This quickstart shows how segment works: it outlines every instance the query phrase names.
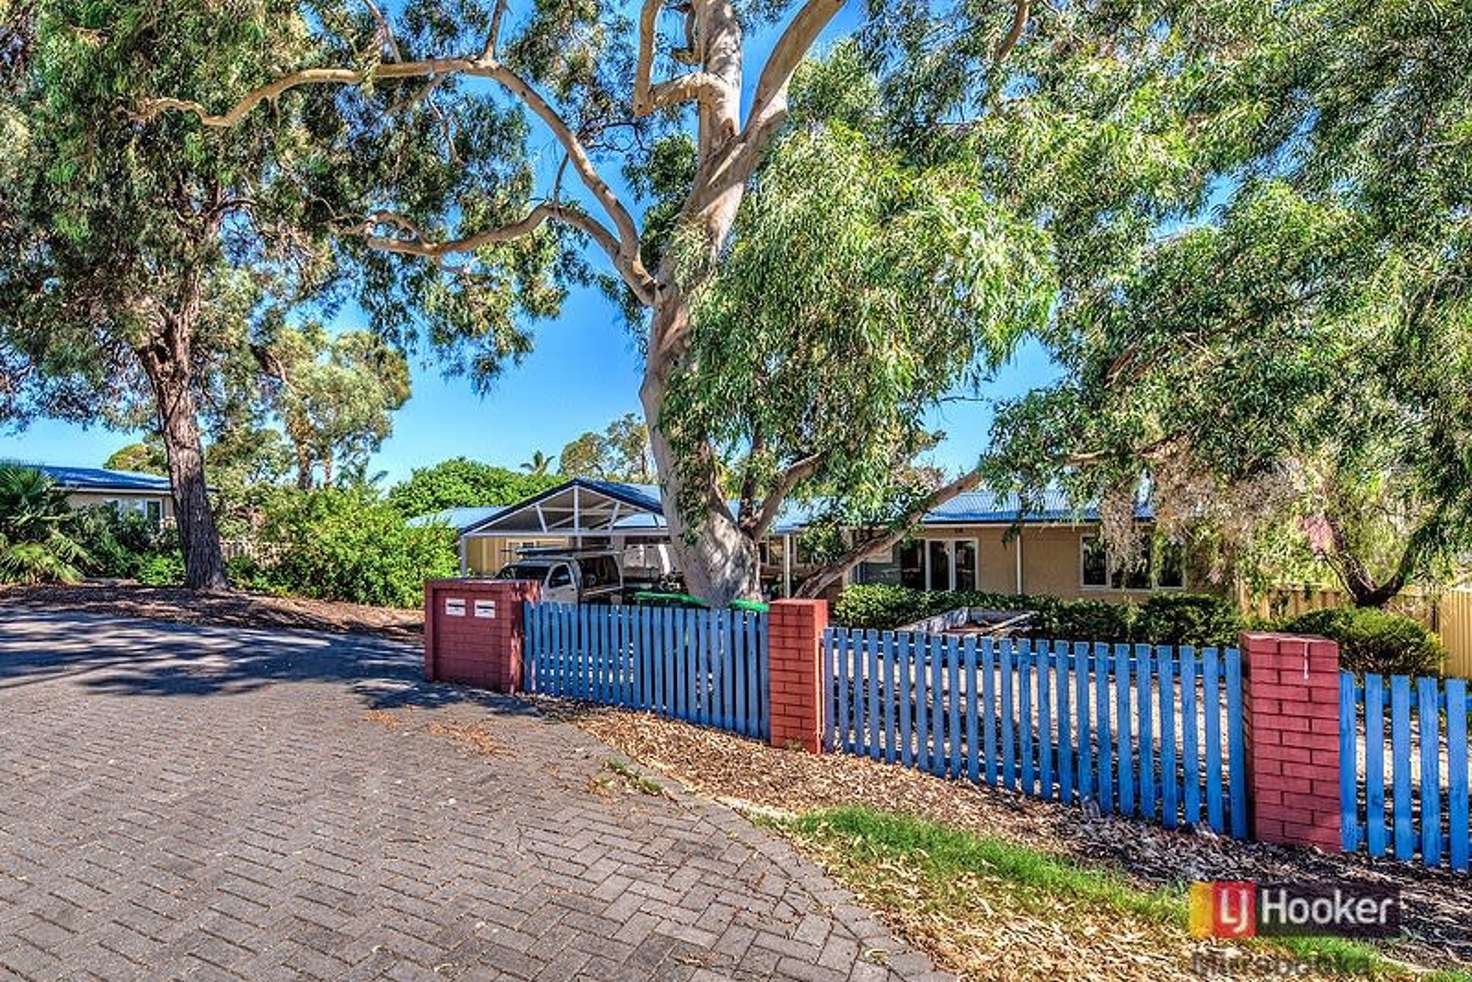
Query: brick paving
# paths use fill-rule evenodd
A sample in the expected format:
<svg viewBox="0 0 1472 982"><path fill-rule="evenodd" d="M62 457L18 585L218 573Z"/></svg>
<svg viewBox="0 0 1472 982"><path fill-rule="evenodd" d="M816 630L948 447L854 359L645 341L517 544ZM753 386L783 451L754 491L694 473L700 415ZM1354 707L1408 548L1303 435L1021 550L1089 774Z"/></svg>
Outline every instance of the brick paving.
<svg viewBox="0 0 1472 982"><path fill-rule="evenodd" d="M419 680L418 650L373 639L116 620L94 615L37 613L0 606L0 978L277 978L756 979L855 980L936 978L928 961L894 940L845 892L775 839L721 806L677 794L665 797L607 788L609 749L568 725L547 721L517 701ZM472 723L496 745L488 755L444 734Z"/></svg>

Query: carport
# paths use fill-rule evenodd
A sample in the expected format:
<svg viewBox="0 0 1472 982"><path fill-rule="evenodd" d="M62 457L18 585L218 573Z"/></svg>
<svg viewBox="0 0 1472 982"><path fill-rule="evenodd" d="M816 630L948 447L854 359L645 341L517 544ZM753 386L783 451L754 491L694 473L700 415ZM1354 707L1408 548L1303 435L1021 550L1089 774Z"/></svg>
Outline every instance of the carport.
<svg viewBox="0 0 1472 982"><path fill-rule="evenodd" d="M648 571L668 571L671 567L667 548L669 538L657 485L576 478L494 513L462 529L460 536L461 574L470 573L469 545L477 540L493 540L505 546L494 553L508 560L518 546L558 544L574 547L603 546L623 551L626 568ZM790 595L792 571L792 528L776 529L782 544L783 592Z"/></svg>

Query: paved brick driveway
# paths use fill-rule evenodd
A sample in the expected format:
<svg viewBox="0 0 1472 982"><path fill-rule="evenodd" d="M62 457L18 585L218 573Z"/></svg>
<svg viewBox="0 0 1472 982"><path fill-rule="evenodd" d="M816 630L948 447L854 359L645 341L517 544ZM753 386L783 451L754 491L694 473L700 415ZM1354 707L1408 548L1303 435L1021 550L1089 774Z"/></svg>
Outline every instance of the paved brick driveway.
<svg viewBox="0 0 1472 982"><path fill-rule="evenodd" d="M930 971L929 962L890 939L848 896L780 843L717 805L638 793L605 766L611 752L576 729L546 721L516 702L419 682L416 650L372 640L33 613L0 606L0 977L47 978L628 978L916 978Z"/></svg>

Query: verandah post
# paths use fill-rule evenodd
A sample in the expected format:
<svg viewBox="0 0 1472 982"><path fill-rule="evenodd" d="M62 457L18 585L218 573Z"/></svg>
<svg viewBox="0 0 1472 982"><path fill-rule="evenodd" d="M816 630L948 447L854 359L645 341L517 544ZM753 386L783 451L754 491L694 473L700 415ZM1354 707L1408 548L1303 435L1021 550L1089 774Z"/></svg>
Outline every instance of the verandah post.
<svg viewBox="0 0 1472 982"><path fill-rule="evenodd" d="M1260 841L1293 845L1311 845L1330 852L1342 851L1340 792L1340 676L1338 644L1322 638L1248 631L1239 637L1244 677L1242 709L1246 773L1252 837Z"/></svg>
<svg viewBox="0 0 1472 982"><path fill-rule="evenodd" d="M777 747L796 746L809 753L821 753L825 706L821 648L823 636L828 624L828 606L825 600L785 599L774 601L770 607L768 629L769 668L767 697L769 701L770 745Z"/></svg>

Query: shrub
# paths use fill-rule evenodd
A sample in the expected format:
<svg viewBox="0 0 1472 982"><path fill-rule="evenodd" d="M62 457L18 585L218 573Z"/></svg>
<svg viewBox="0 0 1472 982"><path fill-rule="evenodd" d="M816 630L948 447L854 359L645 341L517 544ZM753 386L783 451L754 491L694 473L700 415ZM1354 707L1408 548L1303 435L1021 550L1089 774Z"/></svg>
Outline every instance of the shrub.
<svg viewBox="0 0 1472 982"><path fill-rule="evenodd" d="M832 618L834 623L861 629L890 629L951 608L942 605L935 607L935 598L949 598L951 594L931 593L895 585L883 584L852 585L843 591L833 607Z"/></svg>
<svg viewBox="0 0 1472 982"><path fill-rule="evenodd" d="M1287 619L1279 625L1279 630L1324 636L1338 642L1341 650L1341 667L1354 672L1388 675L1439 675L1446 652L1440 638L1419 622L1404 615L1367 608L1342 607L1315 611Z"/></svg>
<svg viewBox="0 0 1472 982"><path fill-rule="evenodd" d="M143 585L157 587L181 586L185 580L185 569L182 554L177 550L153 554L142 557L134 577Z"/></svg>
<svg viewBox="0 0 1472 982"><path fill-rule="evenodd" d="M283 595L287 593L274 576L271 568L247 556L239 556L229 559L226 564L229 580L234 587L253 592Z"/></svg>
<svg viewBox="0 0 1472 982"><path fill-rule="evenodd" d="M112 508L97 506L78 511L78 536L85 544L90 557L89 572L102 577L142 580L145 567L153 565L150 575L157 579L165 561L162 557L178 556L177 534L137 512L122 513ZM178 565L182 568L182 558L177 558Z"/></svg>
<svg viewBox="0 0 1472 982"><path fill-rule="evenodd" d="M310 492L285 491L269 505L262 539L278 546L279 554L263 578L271 587L301 596L387 606L412 607L421 604L424 579L454 576L458 571L455 531L442 526L408 527L401 512L364 489L326 489Z"/></svg>
<svg viewBox="0 0 1472 982"><path fill-rule="evenodd" d="M1159 594L1151 597L1138 608L1132 635L1138 640L1161 644L1182 644L1226 646L1235 644L1246 623L1237 606L1226 598L1203 594Z"/></svg>
<svg viewBox="0 0 1472 982"><path fill-rule="evenodd" d="M0 467L0 582L40 583L45 582L75 582L81 578L81 569L88 561L86 549L74 536L76 521L66 502L66 496L49 477L35 468L6 465Z"/></svg>

